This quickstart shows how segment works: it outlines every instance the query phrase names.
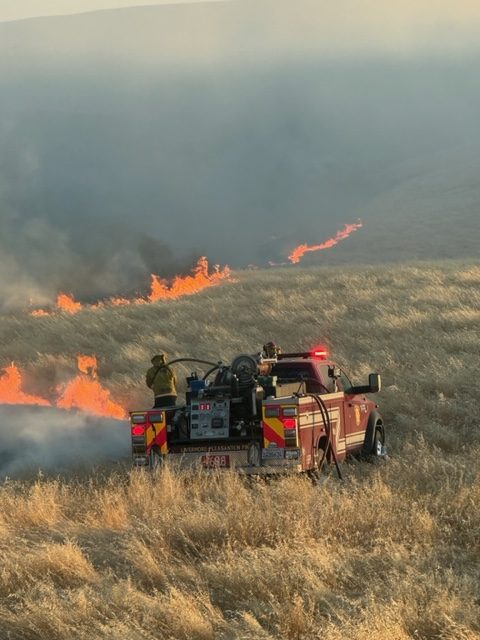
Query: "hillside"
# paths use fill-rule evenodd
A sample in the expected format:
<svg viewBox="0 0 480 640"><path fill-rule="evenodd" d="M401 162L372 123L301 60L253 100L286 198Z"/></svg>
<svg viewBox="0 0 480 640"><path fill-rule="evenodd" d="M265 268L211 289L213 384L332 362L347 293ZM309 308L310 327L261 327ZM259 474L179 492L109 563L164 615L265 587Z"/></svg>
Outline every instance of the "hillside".
<svg viewBox="0 0 480 640"><path fill-rule="evenodd" d="M380 7L365 13L351 11L350 37L339 37L345 26L345 6L302 0L303 12L278 2L234 2L137 8L0 24L0 224L0 311L24 309L30 299L42 305L64 290L87 302L109 295L132 295L146 290L152 272L165 277L186 272L194 259L200 255L235 268L284 262L294 247L305 242L320 243L361 216L365 228L333 251L307 255L305 264L341 264L452 258L475 258L480 231L477 128L480 99L478 84L478 41L468 46L476 27L466 24L454 35L466 49L461 55L448 47L443 33L439 50L415 28L407 52L397 40L400 29L389 13L386 32L393 31L391 42L377 25Z"/></svg>
<svg viewBox="0 0 480 640"><path fill-rule="evenodd" d="M0 367L15 361L26 375L25 391L51 398L59 381L75 374L77 353L97 354L100 380L126 408L148 406L151 399L142 379L152 353L164 349L173 357L184 355L230 360L237 353L256 349L271 338L287 349L304 349L323 340L359 383L373 370L381 371L385 388L378 397L388 429L389 460L379 464L353 462L345 465L343 483L331 475L319 487L302 478L289 478L268 484L245 484L233 475L177 476L167 470L156 476L129 471L125 459L90 472L85 467L60 477L4 481L0 488L0 546L3 562L0 578L0 627L5 637L33 639L72 638L272 638L341 640L473 639L479 638L480 478L478 471L480 444L475 391L479 352L480 266L477 262L447 262L393 267L289 268L235 273L236 281L175 301L36 318L19 315L3 316L0 328ZM2 439L16 429L23 435L23 421L14 406L1 420ZM61 445L72 442L67 428L80 428L73 420L62 433L55 420L55 443L61 469ZM52 428L50 417L30 422L38 440Z"/></svg>
<svg viewBox="0 0 480 640"><path fill-rule="evenodd" d="M402 262L432 258L447 259L475 257L480 233L480 183L478 176L480 165L480 149L473 144L439 153L434 153L394 165L383 173L384 184L368 202L359 205L358 214L364 222L363 230L344 243L339 244L334 251L308 255L304 264L347 264L353 262L363 263Z"/></svg>

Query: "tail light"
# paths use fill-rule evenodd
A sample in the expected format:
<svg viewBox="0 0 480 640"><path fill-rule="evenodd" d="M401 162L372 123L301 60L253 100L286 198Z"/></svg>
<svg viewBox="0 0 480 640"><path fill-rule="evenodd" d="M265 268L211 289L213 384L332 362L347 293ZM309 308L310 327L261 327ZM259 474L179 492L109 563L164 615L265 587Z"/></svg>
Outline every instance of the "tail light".
<svg viewBox="0 0 480 640"><path fill-rule="evenodd" d="M131 438L133 463L137 466L148 466L148 457L146 432L148 424L148 413L130 413L131 427Z"/></svg>
<svg viewBox="0 0 480 640"><path fill-rule="evenodd" d="M287 446L297 446L297 420L293 418L285 418L283 421L284 429L284 433L285 441Z"/></svg>

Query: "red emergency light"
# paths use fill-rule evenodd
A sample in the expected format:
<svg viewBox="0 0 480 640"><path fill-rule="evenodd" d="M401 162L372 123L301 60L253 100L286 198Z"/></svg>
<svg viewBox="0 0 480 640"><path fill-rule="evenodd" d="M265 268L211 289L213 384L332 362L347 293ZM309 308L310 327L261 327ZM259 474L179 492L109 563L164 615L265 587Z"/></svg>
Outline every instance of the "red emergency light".
<svg viewBox="0 0 480 640"><path fill-rule="evenodd" d="M329 352L327 346L321 345L308 352L295 352L281 353L277 354L277 359L282 360L294 358L301 358L306 359L310 358L325 359L329 356Z"/></svg>
<svg viewBox="0 0 480 640"><path fill-rule="evenodd" d="M326 346L321 345L323 346L316 347L312 350L311 355L316 358L321 359L326 359L328 356L328 351L326 347Z"/></svg>

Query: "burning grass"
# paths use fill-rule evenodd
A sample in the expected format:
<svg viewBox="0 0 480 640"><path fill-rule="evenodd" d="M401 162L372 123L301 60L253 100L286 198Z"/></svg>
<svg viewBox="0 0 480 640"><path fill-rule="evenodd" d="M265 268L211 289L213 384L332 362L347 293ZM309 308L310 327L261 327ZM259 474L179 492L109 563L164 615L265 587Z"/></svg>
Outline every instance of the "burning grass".
<svg viewBox="0 0 480 640"><path fill-rule="evenodd" d="M56 390L58 396L52 403L44 398L28 394L23 391L23 377L17 366L13 363L8 367L6 367L0 377L0 405L20 405L55 406L61 409L77 409L91 415L107 417L118 419L124 419L128 418L126 410L116 403L112 401L109 390L103 387L97 378L97 360L95 356L79 355L77 359L79 369L81 373L68 382L59 386Z"/></svg>
<svg viewBox="0 0 480 640"><path fill-rule="evenodd" d="M151 275L150 294L146 297L136 298L114 297L86 307L81 303L75 300L73 294L59 293L56 299L56 311L73 315L86 308L90 310L104 307L105 303L116 306L136 305L157 302L161 300L175 300L182 297L196 294L204 290L225 282L231 281L231 269L227 266L221 267L217 264L210 268L208 260L205 256L201 256L192 270L191 275L177 275L170 281L155 274ZM313 245L302 244L294 248L288 258L291 263L296 264L300 262L306 253L322 251L333 247L364 226L359 219L357 223L347 224L332 237L319 244ZM30 312L33 317L47 317L53 312L43 309L36 309ZM271 267L276 263L270 262Z"/></svg>
<svg viewBox="0 0 480 640"><path fill-rule="evenodd" d="M183 276L177 275L171 282L155 274L151 274L151 281L150 294L145 298L129 298L116 297L87 306L75 300L74 295L61 293L57 295L56 304L56 312L60 312L73 315L86 308L90 310L101 309L107 304L115 306L135 305L156 302L160 300L172 300L185 296L192 295L225 281L229 281L231 273L228 265L222 268L215 264L211 270L206 257L202 256L198 260L190 275ZM36 309L31 312L32 317L42 317L49 316L53 312L43 309Z"/></svg>
<svg viewBox="0 0 480 640"><path fill-rule="evenodd" d="M357 223L349 224L345 224L343 229L337 232L334 236L319 244L313 245L302 244L296 247L288 257L291 263L296 264L300 262L306 253L322 251L333 247L343 240L349 237L353 233L363 227L363 223L359 220Z"/></svg>
<svg viewBox="0 0 480 640"><path fill-rule="evenodd" d="M331 476L319 487L302 478L288 478L267 484L243 482L233 474L178 474L166 468L155 477L121 468L59 479L44 477L28 482L8 480L0 489L0 636L16 638L190 638L406 640L412 638L452 640L480 638L480 475L478 469L480 439L474 383L479 366L480 266L456 263L375 269L282 269L235 275L238 281L180 300L41 318L4 318L1 327L0 367L14 359L25 374L25 393L47 397L49 389L76 375L75 356L79 353L97 353L99 378L122 407L150 406L151 398L142 380L151 352L164 349L172 358L184 355L228 360L237 353L258 348L269 338L294 351L325 340L359 382L372 370L381 370L385 388L378 398L388 426L391 458L386 464L352 463L344 467L344 483Z"/></svg>

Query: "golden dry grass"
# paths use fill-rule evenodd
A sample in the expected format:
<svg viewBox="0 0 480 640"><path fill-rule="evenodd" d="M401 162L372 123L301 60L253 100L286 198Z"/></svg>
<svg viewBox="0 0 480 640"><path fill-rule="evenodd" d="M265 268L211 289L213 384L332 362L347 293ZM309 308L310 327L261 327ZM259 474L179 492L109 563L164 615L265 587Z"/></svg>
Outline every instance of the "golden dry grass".
<svg viewBox="0 0 480 640"><path fill-rule="evenodd" d="M153 475L123 467L59 479L43 477L30 481L5 481L0 489L0 638L48 639L93 638L257 639L398 640L414 639L469 640L480 638L480 436L477 395L480 306L480 266L476 264L446 264L354 269L286 269L238 274L238 282L175 302L49 318L6 317L2 319L0 356L5 363L14 358L29 374L29 390L51 392L55 382L74 369L75 353L98 353L101 377L117 398L138 408L151 401L143 386L143 374L152 351L165 348L172 356L188 355L227 360L240 351L253 351L271 337L288 349L304 348L324 339L360 383L372 369L382 372L385 388L378 398L388 427L390 460L376 464L355 461L345 466L343 483L331 475L319 487L298 476L269 483L246 482L232 474L179 474L167 468Z"/></svg>

